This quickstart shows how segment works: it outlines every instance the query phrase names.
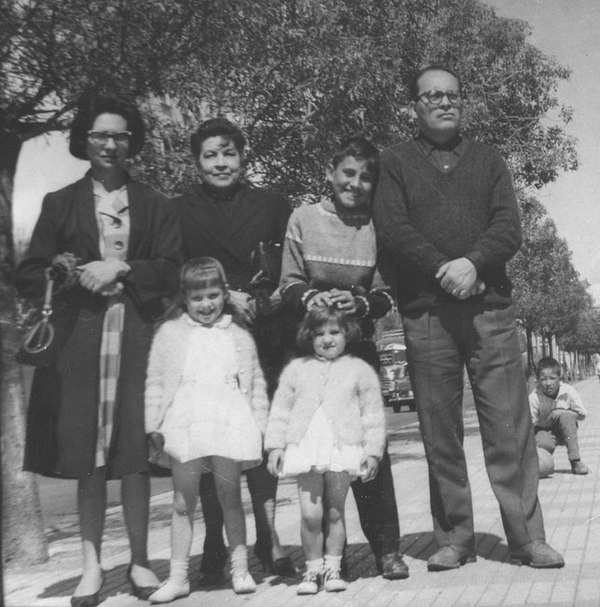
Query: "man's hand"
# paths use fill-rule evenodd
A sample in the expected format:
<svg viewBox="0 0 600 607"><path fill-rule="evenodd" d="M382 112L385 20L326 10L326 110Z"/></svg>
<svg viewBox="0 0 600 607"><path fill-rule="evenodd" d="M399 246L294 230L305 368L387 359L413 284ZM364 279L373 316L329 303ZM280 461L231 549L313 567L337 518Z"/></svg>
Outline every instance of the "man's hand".
<svg viewBox="0 0 600 607"><path fill-rule="evenodd" d="M482 293L485 289L485 285L477 276L477 270L471 261L465 257L461 257L443 264L438 270L435 277L439 281L442 288L448 293L459 299L467 299L468 297Z"/></svg>
<svg viewBox="0 0 600 607"><path fill-rule="evenodd" d="M282 469L284 460L284 450L279 448L271 450L269 454L267 466L268 471L274 476L277 476Z"/></svg>

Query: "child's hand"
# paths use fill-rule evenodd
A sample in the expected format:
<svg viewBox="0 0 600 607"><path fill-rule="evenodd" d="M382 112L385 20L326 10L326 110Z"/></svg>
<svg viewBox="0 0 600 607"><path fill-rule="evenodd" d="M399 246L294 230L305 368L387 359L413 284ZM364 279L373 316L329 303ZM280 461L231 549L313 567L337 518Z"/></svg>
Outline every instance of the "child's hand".
<svg viewBox="0 0 600 607"><path fill-rule="evenodd" d="M379 463L378 459L374 456L364 455L361 461L361 478L362 482L368 482L372 480L376 477L378 471Z"/></svg>
<svg viewBox="0 0 600 607"><path fill-rule="evenodd" d="M161 433L157 432L150 432L147 436L149 455L149 461L152 463L158 463L163 453L164 445L164 437Z"/></svg>
<svg viewBox="0 0 600 607"><path fill-rule="evenodd" d="M348 314L355 314L357 309L357 304L355 296L351 292L347 290L331 289L329 293L331 300L331 305L333 305L337 308Z"/></svg>
<svg viewBox="0 0 600 607"><path fill-rule="evenodd" d="M572 416L575 418L577 417L577 413L575 411L568 409L560 409L556 408L558 409L553 409L550 413L548 417L548 422L556 422L563 418L563 419Z"/></svg>
<svg viewBox="0 0 600 607"><path fill-rule="evenodd" d="M284 457L284 449L273 449L269 454L267 466L268 470L273 476L277 476L282 469L283 465Z"/></svg>
<svg viewBox="0 0 600 607"><path fill-rule="evenodd" d="M331 292L325 291L316 294L309 300L307 306L307 311L315 307L326 307L332 305L330 293Z"/></svg>

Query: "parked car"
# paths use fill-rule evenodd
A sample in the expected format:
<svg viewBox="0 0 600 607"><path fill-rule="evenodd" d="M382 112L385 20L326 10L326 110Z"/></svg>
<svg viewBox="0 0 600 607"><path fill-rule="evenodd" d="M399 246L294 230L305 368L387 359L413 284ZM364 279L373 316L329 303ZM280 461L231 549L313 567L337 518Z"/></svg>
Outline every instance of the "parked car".
<svg viewBox="0 0 600 607"><path fill-rule="evenodd" d="M377 345L380 364L380 379L385 403L393 408L394 412L400 412L402 406L406 406L413 412L416 407L406 359L406 347L404 341L404 334L402 330L384 331Z"/></svg>

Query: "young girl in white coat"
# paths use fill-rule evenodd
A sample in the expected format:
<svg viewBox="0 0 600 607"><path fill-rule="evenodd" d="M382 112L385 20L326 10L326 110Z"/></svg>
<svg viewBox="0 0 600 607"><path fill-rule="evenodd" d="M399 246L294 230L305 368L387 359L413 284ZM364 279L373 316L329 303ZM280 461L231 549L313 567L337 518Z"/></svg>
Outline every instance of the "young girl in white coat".
<svg viewBox="0 0 600 607"><path fill-rule="evenodd" d="M297 594L315 594L319 590L322 577L325 590L331 592L347 590L347 583L341 576L341 561L345 538L344 506L350 482L359 476L368 481L375 477L385 444L385 418L379 380L374 370L364 361L345 353L346 343L360 338L358 323L335 307L315 306L306 315L299 328L297 340L299 347L310 355L293 360L283 371L272 405L264 444L269 453L269 469L274 474L297 475L301 513L301 538L306 560L304 579L297 588ZM323 559L323 518L326 524L325 555Z"/></svg>
<svg viewBox="0 0 600 607"><path fill-rule="evenodd" d="M266 424L268 404L264 380L253 339L242 323L230 299L226 278L221 264L213 258L204 257L189 260L180 272L180 302L156 333L150 353L146 384L146 426L151 452L164 452L169 456L173 474L174 500L172 520L170 578L148 598L152 603L164 603L189 594L188 564L193 534L193 518L198 495L199 478L202 473L212 471L215 477L217 493L223 511L230 552L233 590L237 593L253 592L257 587L248 570L244 513L242 508L240 478L242 470L259 464L262 458L262 438Z"/></svg>

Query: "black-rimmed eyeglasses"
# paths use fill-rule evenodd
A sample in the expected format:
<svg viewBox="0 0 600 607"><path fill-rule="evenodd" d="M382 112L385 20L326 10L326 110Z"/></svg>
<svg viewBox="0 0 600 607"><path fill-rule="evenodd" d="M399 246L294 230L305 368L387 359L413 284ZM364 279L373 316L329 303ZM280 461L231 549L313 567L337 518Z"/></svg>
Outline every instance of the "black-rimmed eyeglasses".
<svg viewBox="0 0 600 607"><path fill-rule="evenodd" d="M115 143L117 145L126 145L129 143L132 133L129 131L111 132L97 131L91 130L87 132L89 141L94 144L101 145L105 145L111 138Z"/></svg>
<svg viewBox="0 0 600 607"><path fill-rule="evenodd" d="M440 91L434 90L422 92L419 96L418 94L418 99L429 105L438 106L442 104L445 97L450 104L455 106L461 104L463 97L461 92L457 90Z"/></svg>

